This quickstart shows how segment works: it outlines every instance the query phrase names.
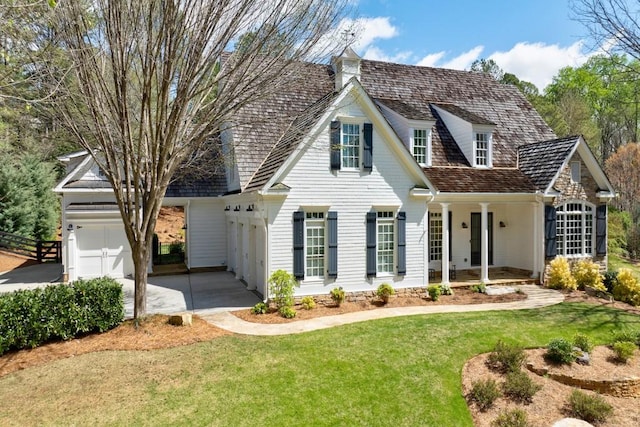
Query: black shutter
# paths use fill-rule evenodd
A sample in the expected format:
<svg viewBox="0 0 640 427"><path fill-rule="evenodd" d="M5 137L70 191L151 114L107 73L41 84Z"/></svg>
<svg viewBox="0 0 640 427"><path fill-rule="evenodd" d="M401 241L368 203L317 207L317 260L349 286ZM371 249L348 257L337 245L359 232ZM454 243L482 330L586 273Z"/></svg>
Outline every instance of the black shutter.
<svg viewBox="0 0 640 427"><path fill-rule="evenodd" d="M398 263L397 268L397 275L402 276L406 275L406 212L399 212L397 216L397 259Z"/></svg>
<svg viewBox="0 0 640 427"><path fill-rule="evenodd" d="M341 167L341 142L340 138L341 134L341 125L340 121L332 121L330 127L330 164L331 170L339 170Z"/></svg>
<svg viewBox="0 0 640 427"><path fill-rule="evenodd" d="M372 123L364 123L363 128L364 137L363 154L363 170L371 172L372 168L372 150L373 146L372 135Z"/></svg>
<svg viewBox="0 0 640 427"><path fill-rule="evenodd" d="M366 255L366 268L368 277L376 276L377 269L376 254L376 237L377 233L376 226L377 212L368 212L366 216L366 242L367 246Z"/></svg>
<svg viewBox="0 0 640 427"><path fill-rule="evenodd" d="M338 263L337 255L338 247L337 218L337 212L333 211L329 211L327 218L328 240L328 264L327 273L328 277L333 278L337 277Z"/></svg>
<svg viewBox="0 0 640 427"><path fill-rule="evenodd" d="M300 280L304 279L305 264L304 249L304 223L305 213L302 211L295 211L293 214L293 269L295 278Z"/></svg>
<svg viewBox="0 0 640 427"><path fill-rule="evenodd" d="M449 260L451 263L453 259L452 255L453 251L452 244L452 211L448 211L448 233L449 239L448 237L449 247Z"/></svg>
<svg viewBox="0 0 640 427"><path fill-rule="evenodd" d="M596 255L603 256L607 254L607 205L601 205L596 208Z"/></svg>
<svg viewBox="0 0 640 427"><path fill-rule="evenodd" d="M557 255L556 222L557 215L556 210L553 206L549 205L545 205L545 256L548 258L552 258Z"/></svg>

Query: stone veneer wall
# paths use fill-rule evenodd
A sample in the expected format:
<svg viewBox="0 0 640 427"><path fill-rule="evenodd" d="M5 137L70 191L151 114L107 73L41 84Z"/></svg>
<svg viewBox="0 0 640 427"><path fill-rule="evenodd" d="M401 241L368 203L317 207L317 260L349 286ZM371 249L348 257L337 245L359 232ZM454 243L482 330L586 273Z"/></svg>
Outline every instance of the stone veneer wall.
<svg viewBox="0 0 640 427"><path fill-rule="evenodd" d="M597 206L601 204L597 196L599 189L597 184L581 157L576 152L556 180L555 189L560 192L560 196L556 198L555 202L553 206L557 207L568 201L575 200L584 200ZM581 165L581 183L573 183L571 179L571 169L570 164L574 161L579 161ZM601 270L606 270L608 265L608 259L606 255L604 256L593 256L592 261L599 265ZM552 259L545 259L545 268L543 276L543 281L545 284L548 277L549 263ZM570 264L575 260L569 259ZM594 226L595 224L595 210L594 212Z"/></svg>

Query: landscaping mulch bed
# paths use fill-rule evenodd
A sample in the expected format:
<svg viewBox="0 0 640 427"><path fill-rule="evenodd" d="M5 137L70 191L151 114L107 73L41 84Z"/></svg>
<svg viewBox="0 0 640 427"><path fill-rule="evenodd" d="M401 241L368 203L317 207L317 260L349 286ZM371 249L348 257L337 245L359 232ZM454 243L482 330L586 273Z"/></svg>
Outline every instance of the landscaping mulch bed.
<svg viewBox="0 0 640 427"><path fill-rule="evenodd" d="M299 304L294 307L297 313L295 317L291 319L282 318L274 309L271 313L257 315L252 313L250 309L240 310L231 313L246 321L257 323L265 323L269 324L286 323L315 318L366 310L373 310L383 308L392 308L412 306L445 305L459 305L509 302L526 299L526 295L515 293L491 296L471 291L467 288L454 288L454 295L442 295L435 303L427 296L419 298L415 297L393 296L386 305L377 299L357 302L344 302L340 306L316 304L316 307L310 310L306 310Z"/></svg>
<svg viewBox="0 0 640 427"><path fill-rule="evenodd" d="M543 388L535 394L530 404L517 404L502 397L496 400L493 407L485 412L479 411L474 404L470 405L475 427L488 427L502 411L519 408L527 413L530 424L534 426L552 426L556 421L569 416L566 405L574 388L547 377L535 374L522 367L523 371L537 384ZM551 366L549 371L565 374L576 378L597 380L632 376L640 377L640 351L636 351L636 356L628 364L622 365L614 362L611 357L613 353L607 346L595 347L591 355L591 365L585 366L574 363L570 365ZM601 395L603 399L613 407L613 413L607 421L597 426L634 427L640 425L640 398L626 398ZM500 384L505 381L503 376L490 370L485 363L488 354L483 354L473 358L466 363L462 371L463 392L466 396L471 389L473 382L491 378ZM527 360L537 366L548 366L543 356L547 349L526 350ZM594 395L592 391L582 390L584 393Z"/></svg>

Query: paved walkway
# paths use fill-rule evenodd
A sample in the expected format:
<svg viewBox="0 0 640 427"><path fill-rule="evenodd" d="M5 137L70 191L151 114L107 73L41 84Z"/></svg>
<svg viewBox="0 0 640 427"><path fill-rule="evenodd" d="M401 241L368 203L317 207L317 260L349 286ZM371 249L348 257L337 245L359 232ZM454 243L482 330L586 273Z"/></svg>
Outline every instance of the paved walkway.
<svg viewBox="0 0 640 427"><path fill-rule="evenodd" d="M513 286L519 288L527 294L528 298L524 300L505 303L497 303L462 305L417 306L394 308L386 308L355 312L338 315L322 317L283 324L264 324L247 322L227 312L222 312L200 315L203 319L216 326L235 333L249 335L282 335L306 332L375 319L413 315L443 313L477 312L485 311L534 309L561 303L564 299L563 293L533 285Z"/></svg>

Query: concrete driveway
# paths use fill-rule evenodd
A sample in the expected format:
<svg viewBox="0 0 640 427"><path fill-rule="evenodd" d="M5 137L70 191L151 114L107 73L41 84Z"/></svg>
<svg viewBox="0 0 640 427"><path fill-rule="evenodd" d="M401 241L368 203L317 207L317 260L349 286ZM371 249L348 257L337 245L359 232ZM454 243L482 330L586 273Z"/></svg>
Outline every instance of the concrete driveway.
<svg viewBox="0 0 640 427"><path fill-rule="evenodd" d="M231 311L251 307L262 300L255 294L247 290L244 284L235 278L233 274L228 272L208 272L202 273L152 277L148 277L147 294L147 313L152 314L160 313L165 314L188 311L200 314L208 314L223 311ZM0 273L0 293L9 292L20 289L31 289L58 283L62 275L62 266L58 264L41 264ZM125 304L125 318L133 317L134 283L132 279L125 278L118 281L123 284Z"/></svg>

